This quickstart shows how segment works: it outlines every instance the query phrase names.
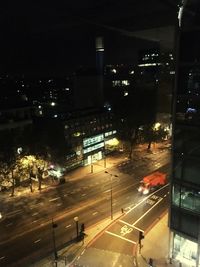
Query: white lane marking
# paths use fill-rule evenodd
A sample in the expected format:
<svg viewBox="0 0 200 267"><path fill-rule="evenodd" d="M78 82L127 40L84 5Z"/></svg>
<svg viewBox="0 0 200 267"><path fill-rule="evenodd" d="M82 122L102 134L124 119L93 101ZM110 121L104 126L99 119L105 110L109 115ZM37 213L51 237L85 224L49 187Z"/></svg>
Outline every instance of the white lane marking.
<svg viewBox="0 0 200 267"><path fill-rule="evenodd" d="M154 204L156 205L154 205L146 212L137 220L134 222L133 226L139 221L147 214L157 205L164 199L162 197L160 200L159 199L157 203Z"/></svg>
<svg viewBox="0 0 200 267"><path fill-rule="evenodd" d="M99 212L95 212L91 215L95 215Z"/></svg>
<svg viewBox="0 0 200 267"><path fill-rule="evenodd" d="M58 203L57 206L61 206L62 204L63 203Z"/></svg>
<svg viewBox="0 0 200 267"><path fill-rule="evenodd" d="M13 223L9 223L5 226L8 227L10 226L13 225Z"/></svg>
<svg viewBox="0 0 200 267"><path fill-rule="evenodd" d="M86 249L84 249L81 254L82 256L84 254L85 250Z"/></svg>
<svg viewBox="0 0 200 267"><path fill-rule="evenodd" d="M72 227L71 226L71 224L70 224L65 227L66 228Z"/></svg>
<svg viewBox="0 0 200 267"><path fill-rule="evenodd" d="M129 213L138 206L149 198L153 195L161 190L169 185L169 183L165 185L151 194L143 199L143 200L139 202L131 209L126 213L128 214Z"/></svg>
<svg viewBox="0 0 200 267"><path fill-rule="evenodd" d="M86 196L85 192L84 194L81 195L82 197Z"/></svg>
<svg viewBox="0 0 200 267"><path fill-rule="evenodd" d="M133 225L128 223L129 222L122 221L124 220L118 220L121 222L131 227L133 227ZM128 212L127 211L127 213L128 213Z"/></svg>
<svg viewBox="0 0 200 267"><path fill-rule="evenodd" d="M38 212L37 212L33 214L31 215L34 216L38 214Z"/></svg>
<svg viewBox="0 0 200 267"><path fill-rule="evenodd" d="M61 198L59 197L51 199L50 198L49 202L55 201Z"/></svg>
<svg viewBox="0 0 200 267"><path fill-rule="evenodd" d="M39 240L34 241L34 243L37 243L41 241L41 239L37 239Z"/></svg>
<svg viewBox="0 0 200 267"><path fill-rule="evenodd" d="M129 229L127 225L125 225L122 227L121 228L120 232L121 236L124 236L128 234L133 231L133 229L131 226Z"/></svg>
<svg viewBox="0 0 200 267"><path fill-rule="evenodd" d="M105 191L102 193L107 193L111 191L110 189Z"/></svg>
<svg viewBox="0 0 200 267"><path fill-rule="evenodd" d="M64 194L64 197L68 196L68 194Z"/></svg>
<svg viewBox="0 0 200 267"><path fill-rule="evenodd" d="M144 233L144 230L141 229L135 226L132 227L135 228L135 229Z"/></svg>
<svg viewBox="0 0 200 267"><path fill-rule="evenodd" d="M109 231L104 231L107 233L114 236L129 242L135 244L137 243L133 241L118 235L113 233Z"/></svg>
<svg viewBox="0 0 200 267"><path fill-rule="evenodd" d="M22 212L21 208L20 210L17 210L7 213L6 216L13 216L17 214L17 213L21 213Z"/></svg>
<svg viewBox="0 0 200 267"><path fill-rule="evenodd" d="M3 257L0 257L0 260L2 260L6 257L5 256L1 256Z"/></svg>
<svg viewBox="0 0 200 267"><path fill-rule="evenodd" d="M39 220L35 220L31 222L32 224L38 221Z"/></svg>

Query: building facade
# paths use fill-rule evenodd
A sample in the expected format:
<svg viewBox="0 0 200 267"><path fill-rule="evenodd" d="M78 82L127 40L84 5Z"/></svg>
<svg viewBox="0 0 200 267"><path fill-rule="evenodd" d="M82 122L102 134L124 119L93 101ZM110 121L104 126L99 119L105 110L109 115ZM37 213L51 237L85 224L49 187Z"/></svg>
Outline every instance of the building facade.
<svg viewBox="0 0 200 267"><path fill-rule="evenodd" d="M182 1L183 5L179 7L179 24L177 28L177 57L176 80L173 115L173 143L172 164L171 187L171 198L170 219L169 224L171 231L171 257L179 261L182 266L189 266L200 267L200 48L200 4L196 1Z"/></svg>
<svg viewBox="0 0 200 267"><path fill-rule="evenodd" d="M107 156L105 155L118 148L118 142L116 136L117 133L112 113L101 109L94 109L86 109L74 111L68 119L64 121L64 131L65 139L68 144L68 149L66 169L71 169L80 166L92 165L95 162L103 159Z"/></svg>

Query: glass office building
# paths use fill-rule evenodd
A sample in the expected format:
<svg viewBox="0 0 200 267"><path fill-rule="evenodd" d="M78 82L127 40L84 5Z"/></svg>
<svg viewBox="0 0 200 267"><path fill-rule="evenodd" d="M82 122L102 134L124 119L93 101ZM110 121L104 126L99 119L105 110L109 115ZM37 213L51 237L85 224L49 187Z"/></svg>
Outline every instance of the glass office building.
<svg viewBox="0 0 200 267"><path fill-rule="evenodd" d="M170 225L171 233L171 257L181 263L181 266L189 266L200 267L200 5L199 1L189 0L187 1L182 1L182 6L179 7L179 24L177 28L177 54L176 83L174 95L173 120L173 137L171 191Z"/></svg>

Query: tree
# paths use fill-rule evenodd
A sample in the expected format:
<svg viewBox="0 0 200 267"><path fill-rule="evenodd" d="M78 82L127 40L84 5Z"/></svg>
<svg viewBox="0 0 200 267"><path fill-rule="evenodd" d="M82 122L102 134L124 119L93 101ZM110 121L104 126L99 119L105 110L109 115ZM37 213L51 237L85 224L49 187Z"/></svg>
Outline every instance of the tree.
<svg viewBox="0 0 200 267"><path fill-rule="evenodd" d="M131 159L132 157L133 149L137 142L138 130L139 126L133 121L132 121L127 118L124 120L123 121L121 126L123 130L121 132L121 138L123 138L123 140L127 140L129 143L129 158Z"/></svg>
<svg viewBox="0 0 200 267"><path fill-rule="evenodd" d="M35 177L38 181L38 190L41 190L41 186L43 174L47 169L48 165L48 162L41 157L39 156L32 155L28 155L21 158L20 161L21 170L25 172L28 176L30 188L30 191L33 192L32 181L33 177Z"/></svg>
<svg viewBox="0 0 200 267"><path fill-rule="evenodd" d="M147 149L150 151L152 142L157 142L162 140L166 137L168 133L163 126L158 123L154 123L152 124L148 124L142 127L141 134L143 141L148 143L148 145Z"/></svg>
<svg viewBox="0 0 200 267"><path fill-rule="evenodd" d="M11 187L11 196L14 196L17 176L17 168L18 160L16 156L15 158L13 154L13 157L8 159L3 162L0 162L0 174L1 180L0 178L1 186L4 187Z"/></svg>

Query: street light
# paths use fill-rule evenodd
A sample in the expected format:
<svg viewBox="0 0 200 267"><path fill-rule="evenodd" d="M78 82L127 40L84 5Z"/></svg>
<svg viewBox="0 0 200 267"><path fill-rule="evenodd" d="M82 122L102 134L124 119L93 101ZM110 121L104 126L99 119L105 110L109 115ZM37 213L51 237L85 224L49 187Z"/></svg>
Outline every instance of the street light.
<svg viewBox="0 0 200 267"><path fill-rule="evenodd" d="M78 223L79 219L77 215L75 218L74 216L74 220L76 224L76 237L78 241L79 232L79 228Z"/></svg>
<svg viewBox="0 0 200 267"><path fill-rule="evenodd" d="M55 236L55 232L54 228L58 227L56 226L58 225L54 223L53 218L52 219L52 230L53 244L54 254L55 262L58 258L56 246Z"/></svg>
<svg viewBox="0 0 200 267"><path fill-rule="evenodd" d="M93 166L92 155L90 156L91 158L91 165L90 163L91 167L91 173L93 173Z"/></svg>
<svg viewBox="0 0 200 267"><path fill-rule="evenodd" d="M112 188L112 177L115 176L113 177L118 177L118 175L114 175L106 171L104 172L110 175L110 200L111 204L110 202L111 208L111 220L113 220L113 203Z"/></svg>

